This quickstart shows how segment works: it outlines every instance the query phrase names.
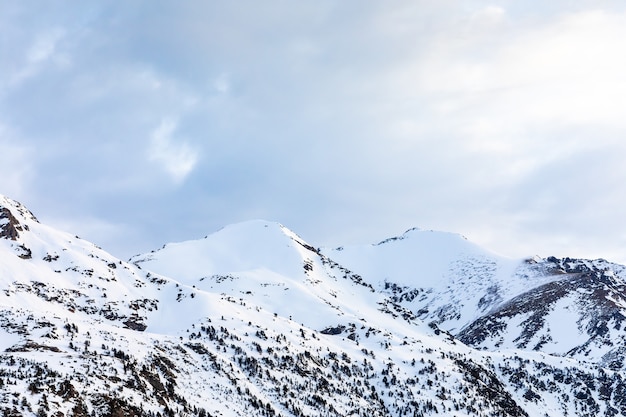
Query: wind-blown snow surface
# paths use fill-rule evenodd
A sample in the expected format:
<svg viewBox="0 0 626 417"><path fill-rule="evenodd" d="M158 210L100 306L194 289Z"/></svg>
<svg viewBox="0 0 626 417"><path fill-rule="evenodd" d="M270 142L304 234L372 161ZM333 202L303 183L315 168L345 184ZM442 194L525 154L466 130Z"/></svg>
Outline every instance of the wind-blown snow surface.
<svg viewBox="0 0 626 417"><path fill-rule="evenodd" d="M323 251L327 255L343 265L368 278L384 289L397 289L413 290L413 294L406 294L405 298L412 298L410 305L420 318L440 324L445 323L445 328L451 331L457 331L479 316L493 308L503 301L554 279L549 276L523 274L527 269L523 260L508 259L487 251L468 241L462 236L450 233L410 229L399 237L387 239L377 244L346 247Z"/></svg>
<svg viewBox="0 0 626 417"><path fill-rule="evenodd" d="M612 362L615 368L623 356L623 337L621 327L626 311L624 267L601 260L592 261L554 258L542 259L537 257L515 260L502 257L481 248L454 234L412 229L398 237L385 240L377 244L338 248L323 251L330 257L374 282L397 303L413 312L421 319L434 324L457 335L464 342L485 349L522 348L605 363Z"/></svg>
<svg viewBox="0 0 626 417"><path fill-rule="evenodd" d="M162 275L176 277L183 284L204 292L232 295L239 300L249 300L266 312L286 317L309 328L322 330L327 326L336 324L349 316L353 321L365 314L379 314L375 304L381 297L363 286L355 286L353 282L338 275L346 273L341 270L333 271L333 267L294 234L279 224L260 221L252 221L227 227L201 240L166 245L163 249L147 255L135 257L131 261L145 269L156 271ZM355 298L362 298L364 302L355 304L350 301Z"/></svg>
<svg viewBox="0 0 626 417"><path fill-rule="evenodd" d="M229 226L203 239L173 244L123 262L90 243L42 225L21 204L0 196L0 412L5 415L98 416L211 415L215 416L268 415L296 416L355 415L369 416L414 415L478 416L613 415L626 412L623 371L617 364L624 341L615 336L611 359L600 344L587 344L602 353L596 363L580 361L577 355L559 356L516 346L514 332L505 329L532 312L524 296L530 289L539 297L544 286L559 283L581 265L551 260L508 260L486 252L456 235L413 230L380 244L334 250L319 250L276 222L254 221ZM568 315L567 297L553 297L559 319L575 323L576 314ZM441 328L464 335L468 342L489 350L475 350ZM478 327L482 319L500 323L497 329ZM606 292L613 300L608 308L623 302L616 291ZM511 339L496 349L493 338ZM531 338L546 330L541 325ZM578 289L594 291L581 284ZM513 305L524 307L515 313Z"/></svg>

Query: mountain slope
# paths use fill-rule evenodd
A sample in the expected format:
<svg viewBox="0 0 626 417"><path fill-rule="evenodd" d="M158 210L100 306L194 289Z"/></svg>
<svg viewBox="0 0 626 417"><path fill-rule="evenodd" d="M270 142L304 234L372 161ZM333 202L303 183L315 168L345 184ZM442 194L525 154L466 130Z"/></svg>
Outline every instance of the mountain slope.
<svg viewBox="0 0 626 417"><path fill-rule="evenodd" d="M600 260L557 259L553 257L512 260L490 253L453 234L411 229L401 236L376 244L326 250L326 254L363 275L375 279L378 287L396 302L420 318L452 333L465 343L478 348L491 350L516 349L539 351L561 356L567 356L615 368L621 368L624 361L624 337L622 328L626 313L626 272L625 267Z"/></svg>
<svg viewBox="0 0 626 417"><path fill-rule="evenodd" d="M601 260L592 261L550 258L541 263L542 267L553 271L555 279L548 283L534 288L509 300L463 329L459 334L460 339L472 345L493 349L504 347L539 350L556 355L574 357L618 369L624 367L624 335L623 328L626 317L626 287L624 267Z"/></svg>
<svg viewBox="0 0 626 417"><path fill-rule="evenodd" d="M387 239L374 245L363 245L324 250L325 254L362 275L368 277L400 304L412 310L422 320L433 322L452 332L457 332L474 320L510 299L531 289L551 282L560 278L551 272L553 268L535 260L508 259L485 250L469 242L461 236L449 233L411 229L399 237Z"/></svg>
<svg viewBox="0 0 626 417"><path fill-rule="evenodd" d="M625 383L622 368L579 360L577 355L557 356L524 348L476 350L442 329L462 329L459 337L482 348L491 346L490 332L481 340L480 323L499 311L507 311L493 318L507 323L514 310L504 308L526 292L559 281L549 271L562 266L548 260L533 264L499 258L453 235L414 231L376 246L337 251L317 249L278 223L255 221L229 226L203 239L173 244L123 262L90 243L40 224L20 203L0 197L0 412L8 416L162 416L169 415L192 416L312 416L335 415L389 416L412 415L481 416L609 415L626 414Z"/></svg>

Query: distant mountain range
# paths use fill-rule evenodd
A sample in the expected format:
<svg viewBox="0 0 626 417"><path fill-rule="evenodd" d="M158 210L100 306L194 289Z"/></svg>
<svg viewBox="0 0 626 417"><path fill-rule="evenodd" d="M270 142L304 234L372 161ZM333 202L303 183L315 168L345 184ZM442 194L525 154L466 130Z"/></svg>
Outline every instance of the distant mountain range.
<svg viewBox="0 0 626 417"><path fill-rule="evenodd" d="M173 243L123 262L91 243L40 223L22 204L0 195L0 414L6 416L368 416L626 416L626 292L626 268L603 260L542 258L508 259L489 252L454 234L414 229L375 244L329 248L316 247L278 223L259 220L230 225L202 239Z"/></svg>

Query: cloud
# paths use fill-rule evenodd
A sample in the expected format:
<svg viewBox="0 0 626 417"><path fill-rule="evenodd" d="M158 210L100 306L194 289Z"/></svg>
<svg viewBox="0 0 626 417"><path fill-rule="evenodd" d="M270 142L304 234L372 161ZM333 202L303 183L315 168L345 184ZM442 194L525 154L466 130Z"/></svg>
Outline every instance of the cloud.
<svg viewBox="0 0 626 417"><path fill-rule="evenodd" d="M490 5L473 13L470 19L473 24L481 25L485 25L500 24L506 17L506 12L504 8L498 6Z"/></svg>
<svg viewBox="0 0 626 417"><path fill-rule="evenodd" d="M626 55L621 44L626 32L626 14L595 11L561 12L541 19L527 20L512 15L503 8L490 6L449 21L436 20L447 29L434 31L383 70L381 87L373 93L381 98L378 113L387 123L387 139L406 152L435 154L435 149L446 150L430 160L455 171L482 173L489 169L499 175L464 175L463 186L449 185L461 193L519 185L540 168L577 153L614 145L626 127L623 110L626 106L626 85L622 75L626 70Z"/></svg>
<svg viewBox="0 0 626 417"><path fill-rule="evenodd" d="M176 183L182 182L194 168L198 159L198 153L185 142L177 142L173 135L177 127L177 122L171 119L165 119L160 124L152 133L149 152L149 159L158 164L165 170Z"/></svg>
<svg viewBox="0 0 626 417"><path fill-rule="evenodd" d="M316 244L374 241L412 226L457 231L511 255L547 241L559 246L593 234L593 228L568 228L563 219L588 222L601 232L604 247L621 244L622 238L605 225L620 218L612 208L626 204L620 184L626 179L619 156L625 155L626 57L621 44L626 35L626 13L618 2L602 2L603 10L587 1L558 1L532 6L501 0L465 3L403 0L391 2L325 1L306 3L244 1L245 6L216 2L152 3L141 0L135 3L113 2L35 8L22 1L10 7L18 11L0 14L0 72L7 75L0 82L0 112L21 134L1 137L0 174L14 175L20 190L41 196L43 211L57 207L56 219L67 213L64 203L105 222L135 224L138 232L157 246L174 238L190 238L232 221L264 216L286 223ZM189 225L155 228L147 218L159 219L173 208L168 204L183 199ZM164 176L177 187L160 187ZM14 88L4 88L11 79L20 80ZM594 209L607 215L593 217Z"/></svg>
<svg viewBox="0 0 626 417"><path fill-rule="evenodd" d="M626 69L626 57L621 40L626 34L626 15L607 14L601 11L585 11L561 15L554 20L524 28L494 27L486 38L483 31L467 34L461 41L452 34L442 36L421 56L416 59L405 73L397 88L406 87L415 94L427 94L443 115L454 118L475 119L481 115L489 118L498 134L516 129L549 124L553 126L592 123L608 123L624 127L626 123L620 110L626 103L626 87L622 75Z"/></svg>
<svg viewBox="0 0 626 417"><path fill-rule="evenodd" d="M41 62L47 60L55 54L57 44L65 36L65 31L60 28L56 28L45 33L37 37L34 42L28 50L26 55L28 62L33 63Z"/></svg>
<svg viewBox="0 0 626 417"><path fill-rule="evenodd" d="M231 83L229 74L227 73L222 73L214 80L213 85L213 86L218 93L225 94L229 92L231 87Z"/></svg>
<svg viewBox="0 0 626 417"><path fill-rule="evenodd" d="M63 68L70 65L70 59L67 54L59 51L58 45L63 41L66 35L65 29L57 27L46 31L38 35L32 42L26 51L22 65L13 75L10 79L9 86L16 87L27 79L35 76L45 69L46 66L51 64L59 68Z"/></svg>

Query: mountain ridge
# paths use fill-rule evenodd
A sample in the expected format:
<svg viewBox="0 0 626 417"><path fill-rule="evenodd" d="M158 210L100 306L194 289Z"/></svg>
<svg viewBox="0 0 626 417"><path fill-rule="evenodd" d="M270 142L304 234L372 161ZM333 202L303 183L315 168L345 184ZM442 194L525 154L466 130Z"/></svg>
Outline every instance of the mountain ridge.
<svg viewBox="0 0 626 417"><path fill-rule="evenodd" d="M259 220L228 226L201 239L167 245L124 262L91 243L41 224L26 208L10 199L0 198L0 230L14 228L0 239L0 412L7 416L278 416L360 415L365 416L437 415L464 416L626 415L626 381L623 364L625 345L622 327L615 326L626 305L622 297L623 267L601 261L558 259L510 260L486 251L456 235L410 229L399 238L385 239L385 243L332 249L315 247L278 223ZM576 328L579 350L549 351L547 342L537 348L531 341L556 332L554 312L558 311L560 320L576 324L581 312L593 305L596 322ZM524 345L516 332L528 311L547 317L534 328ZM556 303L590 292L596 291L587 304L555 311ZM548 290L558 285L572 287L538 309L527 300L550 296Z"/></svg>

